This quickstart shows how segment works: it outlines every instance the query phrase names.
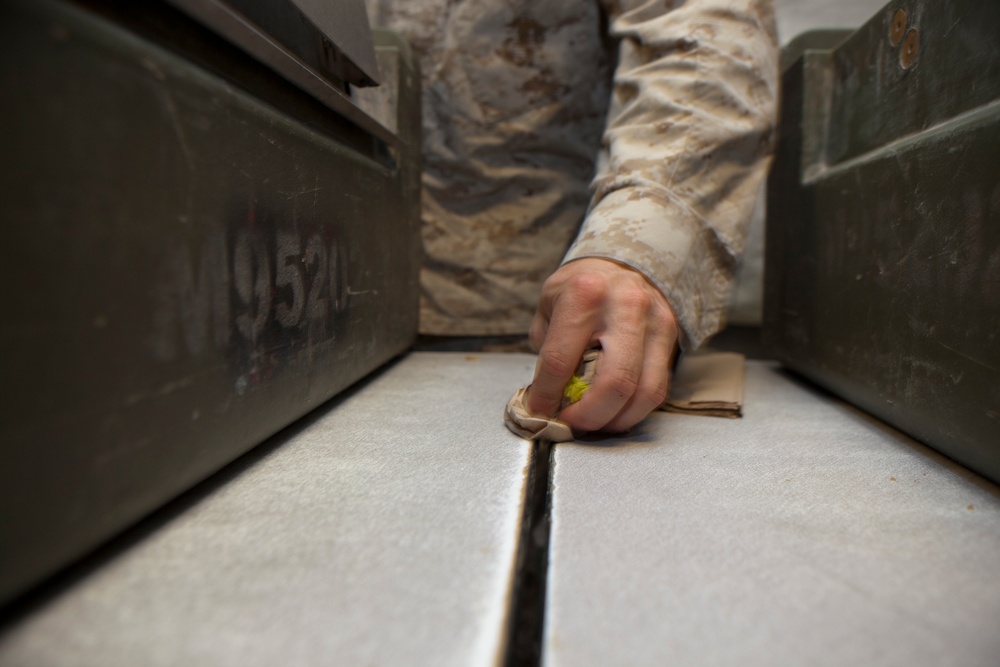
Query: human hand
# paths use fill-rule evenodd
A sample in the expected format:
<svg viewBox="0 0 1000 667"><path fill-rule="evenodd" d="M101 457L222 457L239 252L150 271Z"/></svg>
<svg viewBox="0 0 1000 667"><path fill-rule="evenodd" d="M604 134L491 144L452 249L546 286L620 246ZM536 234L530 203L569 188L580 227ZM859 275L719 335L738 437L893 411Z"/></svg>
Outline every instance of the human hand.
<svg viewBox="0 0 1000 667"><path fill-rule="evenodd" d="M661 292L638 271L613 261L599 258L584 258L564 264L545 282L530 332L530 340L539 353L534 379L528 393L527 408L534 415L554 416L559 409L565 386L574 373L585 350L599 344L603 350L595 380L579 402L566 407L558 416L576 432L604 431L623 432L635 425L661 404L667 395L672 357L677 349L678 327L675 315Z"/></svg>

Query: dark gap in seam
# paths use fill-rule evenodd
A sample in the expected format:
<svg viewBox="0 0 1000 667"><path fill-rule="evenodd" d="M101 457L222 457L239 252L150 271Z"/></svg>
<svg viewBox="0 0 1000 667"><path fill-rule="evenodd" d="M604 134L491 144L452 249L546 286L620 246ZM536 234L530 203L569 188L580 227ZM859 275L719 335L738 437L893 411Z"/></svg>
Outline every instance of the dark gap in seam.
<svg viewBox="0 0 1000 667"><path fill-rule="evenodd" d="M551 514L551 458L555 448L549 441L535 441L528 489L517 558L517 563L511 607L507 649L504 663L505 667L536 667L541 666Z"/></svg>

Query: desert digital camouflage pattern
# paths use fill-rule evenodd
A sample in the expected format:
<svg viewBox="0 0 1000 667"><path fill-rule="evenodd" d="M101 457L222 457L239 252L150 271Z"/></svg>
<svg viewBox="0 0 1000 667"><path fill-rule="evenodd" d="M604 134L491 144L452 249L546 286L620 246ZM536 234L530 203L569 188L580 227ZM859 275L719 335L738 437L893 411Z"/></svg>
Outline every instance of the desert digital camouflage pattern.
<svg viewBox="0 0 1000 667"><path fill-rule="evenodd" d="M527 333L544 279L564 261L593 256L616 260L642 271L667 297L681 322L683 347L694 348L721 326L728 291L758 190L767 168L777 99L777 53L772 0L377 0L367 0L370 22L399 31L411 42L421 62L424 96L423 238L426 255L422 272L421 331L428 334L489 335Z"/></svg>

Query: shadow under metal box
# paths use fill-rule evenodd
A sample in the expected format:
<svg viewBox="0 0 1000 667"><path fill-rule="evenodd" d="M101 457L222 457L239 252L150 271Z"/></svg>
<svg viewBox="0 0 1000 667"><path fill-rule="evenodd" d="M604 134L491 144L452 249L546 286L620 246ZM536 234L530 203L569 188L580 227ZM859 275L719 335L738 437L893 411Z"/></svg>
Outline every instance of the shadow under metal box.
<svg viewBox="0 0 1000 667"><path fill-rule="evenodd" d="M404 350L416 334L419 254L419 78L406 45L387 33L360 42L363 68L343 65L348 51L338 51L306 14L283 17L301 39L288 47L233 8L255 2L70 2L1 0L0 5L0 135L2 224L0 275L6 288L0 319L0 598L4 602L188 488ZM373 83L376 60L383 86L357 93L351 83ZM296 7L276 2L279 13Z"/></svg>
<svg viewBox="0 0 1000 667"><path fill-rule="evenodd" d="M772 354L790 367L985 476L1000 482L1000 4L993 0L905 0L891 3L853 35L807 34L792 43L784 56L783 107L777 156L769 183L766 260L764 336Z"/></svg>

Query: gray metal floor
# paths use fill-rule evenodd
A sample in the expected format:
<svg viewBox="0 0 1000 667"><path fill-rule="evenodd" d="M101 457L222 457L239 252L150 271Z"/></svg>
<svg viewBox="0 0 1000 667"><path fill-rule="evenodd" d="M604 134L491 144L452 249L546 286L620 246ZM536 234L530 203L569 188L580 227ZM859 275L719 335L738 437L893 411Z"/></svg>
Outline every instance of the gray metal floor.
<svg viewBox="0 0 1000 667"><path fill-rule="evenodd" d="M552 518L543 653L549 667L600 665L997 665L1000 647L1000 489L856 410L791 378L765 362L749 362L743 420L656 413L629 436L555 445L551 488ZM512 607L518 544L532 448L502 427L502 407L512 390L530 378L535 358L519 354L414 353L224 474L222 479L130 545L71 582L0 637L0 664L5 666L118 665L495 665L502 661Z"/></svg>
<svg viewBox="0 0 1000 667"><path fill-rule="evenodd" d="M764 362L748 362L744 419L729 420L656 413L630 436L600 442L558 444L553 458L552 526L545 636L545 664L551 667L601 665L896 665L901 666L1000 665L1000 488L860 412L793 379Z"/></svg>
<svg viewBox="0 0 1000 667"><path fill-rule="evenodd" d="M227 473L228 481L48 602L0 639L0 666L75 666L424 665L494 665L504 648L531 446L505 429L501 411L512 390L532 374L533 356L413 354L343 400L336 401L243 470Z"/></svg>

